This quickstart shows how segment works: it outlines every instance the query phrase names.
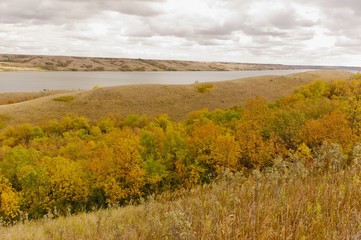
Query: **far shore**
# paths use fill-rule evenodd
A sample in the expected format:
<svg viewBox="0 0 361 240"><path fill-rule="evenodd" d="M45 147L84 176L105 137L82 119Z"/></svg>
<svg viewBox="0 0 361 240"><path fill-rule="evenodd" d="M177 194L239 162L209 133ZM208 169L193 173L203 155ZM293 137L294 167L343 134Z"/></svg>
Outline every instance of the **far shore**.
<svg viewBox="0 0 361 240"><path fill-rule="evenodd" d="M0 54L0 72L3 71L241 71L264 70L278 70L301 69L313 69L334 68L348 70L360 71L361 67L323 66L299 65L275 64L249 63L225 62L211 62L193 61L171 60L142 59L140 58L135 59L125 58L110 58L88 57L64 56L24 55L6 54Z"/></svg>

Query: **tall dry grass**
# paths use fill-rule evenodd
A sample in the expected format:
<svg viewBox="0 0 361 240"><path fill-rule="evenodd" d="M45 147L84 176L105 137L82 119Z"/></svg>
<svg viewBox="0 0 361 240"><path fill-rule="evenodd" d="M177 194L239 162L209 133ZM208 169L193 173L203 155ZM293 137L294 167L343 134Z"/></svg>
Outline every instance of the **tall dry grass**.
<svg viewBox="0 0 361 240"><path fill-rule="evenodd" d="M1 239L99 239L361 239L361 167L357 166L338 171L331 171L324 173L311 173L288 166L284 166L281 170L276 168L266 173L253 172L248 178L238 174L226 174L212 184L196 188L190 191L180 191L176 193L164 194L156 199L151 199L138 206L130 206L122 208L102 210L92 213L54 219L49 218L36 222L27 222L10 227L4 227L0 228Z"/></svg>

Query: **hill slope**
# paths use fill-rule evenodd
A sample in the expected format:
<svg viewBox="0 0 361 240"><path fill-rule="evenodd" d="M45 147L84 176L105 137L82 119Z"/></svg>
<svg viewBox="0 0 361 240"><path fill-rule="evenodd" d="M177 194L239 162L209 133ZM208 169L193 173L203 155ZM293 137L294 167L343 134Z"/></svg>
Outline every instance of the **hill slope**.
<svg viewBox="0 0 361 240"><path fill-rule="evenodd" d="M4 105L0 106L0 115L5 115L10 119L10 123L37 123L51 119L57 119L62 117L66 113L85 116L91 119L95 119L108 114L119 114L124 115L135 114L146 114L150 116L154 116L161 113L165 113L174 119L179 120L185 118L189 112L203 108L207 108L211 110L217 108L227 108L243 104L248 99L258 96L262 96L271 101L291 93L299 86L320 79L328 81L346 79L352 76L350 72L335 70L321 70L294 74L283 76L266 76L245 78L236 80L212 83L208 84L178 85L139 85L99 88L94 90L86 91L81 91L44 97L29 101L8 105ZM54 101L54 97L65 96L73 96L70 101ZM201 93L203 87L206 91Z"/></svg>

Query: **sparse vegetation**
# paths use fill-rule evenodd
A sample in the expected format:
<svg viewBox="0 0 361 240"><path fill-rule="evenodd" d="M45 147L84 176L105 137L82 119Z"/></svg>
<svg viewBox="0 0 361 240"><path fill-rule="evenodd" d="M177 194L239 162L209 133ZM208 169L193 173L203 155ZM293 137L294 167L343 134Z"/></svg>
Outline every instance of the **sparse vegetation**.
<svg viewBox="0 0 361 240"><path fill-rule="evenodd" d="M66 68L67 67L74 61L72 60L68 60L64 62L62 61L58 61L56 65L58 67Z"/></svg>
<svg viewBox="0 0 361 240"><path fill-rule="evenodd" d="M226 71L226 70L225 66L220 65L220 66L217 64L210 64L210 66L209 67L217 71ZM236 68L235 70L237 70Z"/></svg>
<svg viewBox="0 0 361 240"><path fill-rule="evenodd" d="M156 67L156 70L156 71L160 70L167 71L177 71L177 69L175 68L170 67L158 61L154 60L149 60L139 59L139 62L147 64L151 66ZM155 69L151 69L154 71Z"/></svg>
<svg viewBox="0 0 361 240"><path fill-rule="evenodd" d="M145 67L144 66L140 66L138 67L137 67L133 70L136 71L145 71Z"/></svg>
<svg viewBox="0 0 361 240"><path fill-rule="evenodd" d="M126 64L122 65L119 69L121 71L131 71L132 69L127 65Z"/></svg>
<svg viewBox="0 0 361 240"><path fill-rule="evenodd" d="M92 70L95 71L103 71L106 69L102 66L97 66L99 67L96 67Z"/></svg>
<svg viewBox="0 0 361 240"><path fill-rule="evenodd" d="M57 68L53 65L38 65L40 66L35 66L38 68L42 70L49 71L55 71L56 69Z"/></svg>

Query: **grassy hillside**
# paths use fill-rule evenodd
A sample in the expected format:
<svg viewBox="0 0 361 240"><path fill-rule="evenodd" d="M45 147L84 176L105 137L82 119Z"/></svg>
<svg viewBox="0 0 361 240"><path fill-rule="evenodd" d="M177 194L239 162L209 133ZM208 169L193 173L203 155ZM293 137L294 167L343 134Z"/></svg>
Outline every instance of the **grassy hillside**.
<svg viewBox="0 0 361 240"><path fill-rule="evenodd" d="M238 63L216 62L203 62L187 61L165 60L130 59L122 58L102 58L80 57L54 56L42 56L20 55L12 55L0 54L0 71L82 71L223 71L258 70L294 69L298 67L276 64L260 64Z"/></svg>
<svg viewBox="0 0 361 240"><path fill-rule="evenodd" d="M214 184L172 194L165 194L156 200L151 200L139 206L129 206L124 208L103 210L92 213L60 218L53 220L55 216L51 214L44 220L37 222L28 222L7 228L0 228L0 235L2 240L19 239L65 239L69 240L86 239L189 239L359 239L361 235L361 204L359 200L361 196L361 168L357 166L338 172L329 172L320 174L304 172L296 166L284 166L280 165L277 171L264 174L254 173L248 178L241 175L228 174L223 176Z"/></svg>
<svg viewBox="0 0 361 240"><path fill-rule="evenodd" d="M294 74L283 76L269 76L253 77L230 81L211 83L207 83L188 85L139 85L101 88L88 91L75 92L40 98L34 100L16 104L0 106L0 115L5 115L9 118L9 123L37 123L53 119L59 119L66 113L84 116L91 119L97 119L102 116L110 114L119 114L124 116L131 114L146 114L152 117L158 114L165 113L175 120L179 120L183 119L192 111L203 108L213 109L220 108L227 108L243 104L245 100L258 96L262 96L268 100L274 100L292 93L298 86L306 84L316 80L322 79L326 81L330 81L342 79L347 79L353 75L349 72L334 70L321 70ZM73 100L68 102L60 101L53 101L58 96L73 96Z"/></svg>

